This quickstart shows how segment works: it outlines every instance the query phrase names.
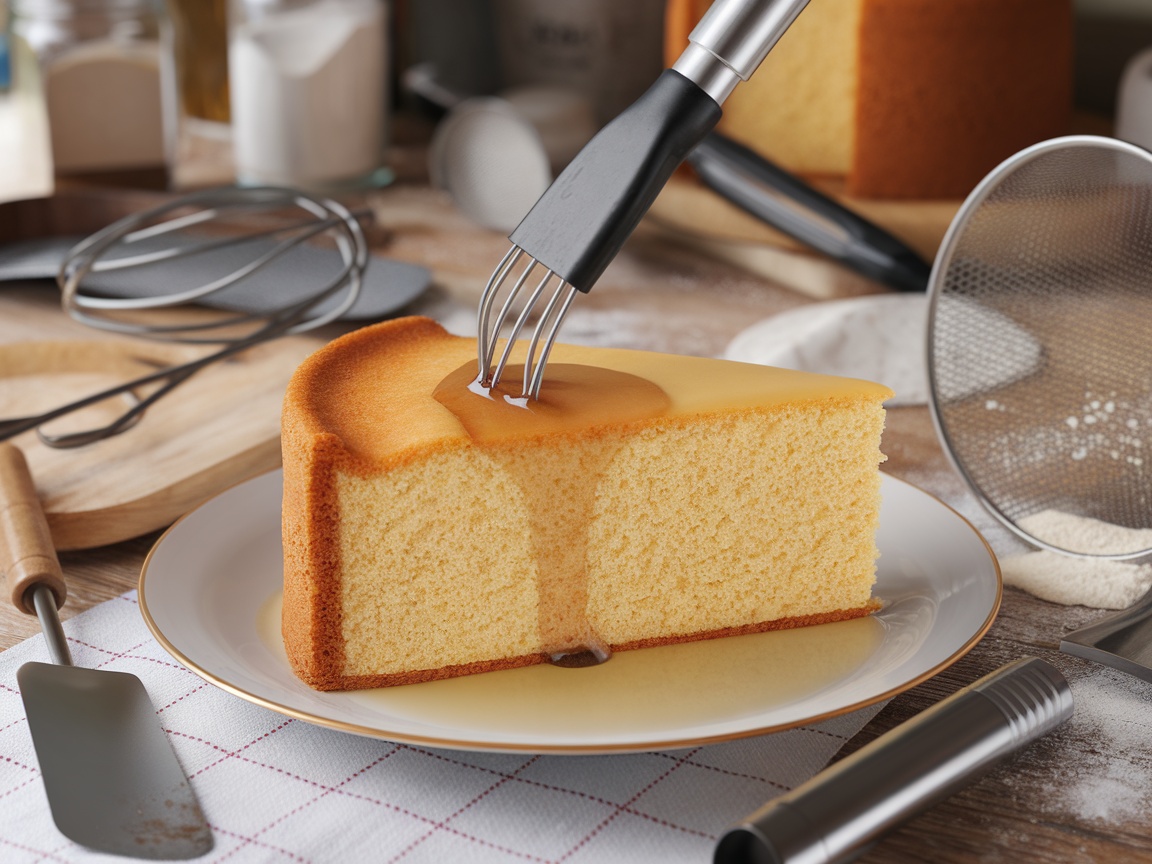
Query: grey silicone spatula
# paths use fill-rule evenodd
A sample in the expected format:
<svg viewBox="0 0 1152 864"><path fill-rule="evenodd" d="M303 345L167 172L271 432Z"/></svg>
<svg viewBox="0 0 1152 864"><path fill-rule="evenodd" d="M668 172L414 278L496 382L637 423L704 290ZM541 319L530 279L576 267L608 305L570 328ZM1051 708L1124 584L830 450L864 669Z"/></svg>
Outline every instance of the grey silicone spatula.
<svg viewBox="0 0 1152 864"><path fill-rule="evenodd" d="M0 444L0 567L4 568L12 602L22 611L39 616L53 663L26 662L17 672L18 681L53 820L62 834L80 845L103 852L146 859L187 859L201 856L213 847L213 837L194 793L161 727L141 680L130 674L73 667L57 610L65 598L65 583L24 455L12 445Z"/></svg>

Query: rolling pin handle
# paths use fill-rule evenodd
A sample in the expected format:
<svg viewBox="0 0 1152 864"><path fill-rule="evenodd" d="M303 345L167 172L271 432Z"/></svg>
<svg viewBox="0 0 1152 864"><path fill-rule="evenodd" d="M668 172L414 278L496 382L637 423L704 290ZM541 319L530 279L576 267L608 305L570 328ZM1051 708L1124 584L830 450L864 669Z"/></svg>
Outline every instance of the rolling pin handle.
<svg viewBox="0 0 1152 864"><path fill-rule="evenodd" d="M60 565L26 459L20 450L8 443L0 443L0 568L4 571L11 601L17 608L29 615L37 615L31 589L37 585L46 585L53 594L58 610L66 601L66 589Z"/></svg>

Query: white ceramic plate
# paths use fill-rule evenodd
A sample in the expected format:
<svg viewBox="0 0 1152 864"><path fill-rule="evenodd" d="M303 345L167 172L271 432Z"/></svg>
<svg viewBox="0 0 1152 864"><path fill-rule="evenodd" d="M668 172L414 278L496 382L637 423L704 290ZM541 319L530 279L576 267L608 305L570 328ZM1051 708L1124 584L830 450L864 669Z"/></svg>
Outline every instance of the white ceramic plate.
<svg viewBox="0 0 1152 864"><path fill-rule="evenodd" d="M599 667L572 669L543 665L416 685L347 693L320 693L305 686L291 671L279 641L277 608L282 576L280 533L281 473L275 472L234 487L185 517L160 538L144 565L139 588L141 609L152 633L176 659L209 681L245 699L302 720L358 734L446 748L516 752L597 753L652 750L695 745L785 729L830 717L888 698L941 671L968 651L990 627L1001 598L1001 578L995 556L974 528L946 505L908 484L885 476L878 543L881 553L875 593L885 604L874 616L835 624L620 653Z"/></svg>

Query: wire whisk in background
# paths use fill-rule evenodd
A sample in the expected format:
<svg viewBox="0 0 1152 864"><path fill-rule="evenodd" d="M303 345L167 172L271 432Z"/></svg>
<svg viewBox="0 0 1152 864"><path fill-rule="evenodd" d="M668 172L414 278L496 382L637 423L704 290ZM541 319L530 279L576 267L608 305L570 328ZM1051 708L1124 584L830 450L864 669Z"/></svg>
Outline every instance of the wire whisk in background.
<svg viewBox="0 0 1152 864"><path fill-rule="evenodd" d="M171 342L221 346L217 350L187 362L163 368L36 415L0 419L0 441L34 429L43 443L54 448L81 447L124 432L140 421L146 410L199 370L271 339L309 331L341 318L359 298L369 251L357 215L333 200L312 197L293 189L265 188L206 190L120 220L77 244L64 259L57 279L64 311L83 324L116 333ZM341 263L326 282L265 311L154 320L140 314L201 302L261 273L303 243L322 236L333 238ZM103 426L52 435L42 427L51 421L117 397L126 399L130 406ZM215 276L190 287L171 288L172 280L163 279L165 264L187 258L203 260L204 272ZM117 278L132 269L156 267L147 295L124 296ZM254 228L244 221L249 215L274 213L287 217L271 227ZM157 284L169 287L168 293L154 291Z"/></svg>

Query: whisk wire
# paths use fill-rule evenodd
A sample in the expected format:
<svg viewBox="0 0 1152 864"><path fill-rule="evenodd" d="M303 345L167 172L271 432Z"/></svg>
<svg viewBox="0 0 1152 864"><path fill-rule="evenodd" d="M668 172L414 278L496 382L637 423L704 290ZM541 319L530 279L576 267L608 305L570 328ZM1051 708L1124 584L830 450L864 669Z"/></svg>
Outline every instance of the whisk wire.
<svg viewBox="0 0 1152 864"><path fill-rule="evenodd" d="M560 328L575 298L577 291L575 287L561 280L554 298L559 298L567 287L561 306L553 321L542 347L540 359L533 369L530 382L529 377L530 362L525 364L524 392L534 399L539 399L545 368ZM548 318L547 314L542 317L537 329L538 332ZM534 333L533 342L537 339L538 334Z"/></svg>
<svg viewBox="0 0 1152 864"><path fill-rule="evenodd" d="M173 247L105 260L95 260L85 273L106 273L214 252L233 247L245 245L261 239L296 232L296 236L286 241L289 249L296 243L330 230L340 221L340 217L330 217L319 221L300 222L245 234L239 237L222 238L205 243ZM145 230L125 236L120 242L125 245L142 240L162 236L170 231L154 232ZM153 305L180 305L182 295L170 295L160 298L141 298L151 309ZM214 209L201 211L191 215L207 217L195 220L192 224L197 224L219 218L220 211ZM92 306L107 298L87 297L84 301ZM121 306L131 302L125 298L116 298L111 301ZM213 292L200 288L203 295Z"/></svg>
<svg viewBox="0 0 1152 864"><path fill-rule="evenodd" d="M218 361L239 353L248 348L284 334L291 319L279 321L270 321L268 325L244 339L230 343L217 351L196 359L148 373L33 417L21 418L0 422L0 441L29 430L37 428L40 441L59 450L87 445L125 431L139 421L146 410L198 371ZM53 435L40 428L45 424L79 410L102 402L117 396L128 396L133 404L106 425L75 432ZM160 381L165 383L145 397L136 396L135 390Z"/></svg>
<svg viewBox="0 0 1152 864"><path fill-rule="evenodd" d="M513 350L516 341L519 337L532 311L554 274L551 270L547 270L542 278L536 286L524 307L520 312L507 338L504 349L497 365L491 376L490 386L495 387L499 382ZM519 283L506 302L498 320L507 320L507 316L510 311L511 303L520 287ZM533 262L526 270L520 281L521 283L536 266L537 262Z"/></svg>
<svg viewBox="0 0 1152 864"><path fill-rule="evenodd" d="M353 254L346 237L338 233L335 239L345 257L345 268L338 278L345 280L356 259L366 260L366 247L359 224L345 208L333 201L324 202L328 206L315 206L315 202L297 196L293 203L319 218L258 232L250 232L239 238L227 238L206 243L170 248L128 257L105 260L100 257L118 242L131 242L128 238L141 233L136 231L122 237L113 232L93 243L85 242L71 250L62 265L58 279L65 309L76 318L79 309L124 311L180 306L201 299L235 284L295 248L299 243L339 227L361 235L360 240L365 249L364 255ZM196 288L159 297L129 298L112 298L82 294L80 288L83 278L92 273L101 273L193 256L247 243L259 238L279 235L290 231L296 233L228 275ZM122 324L107 327L121 332L152 333L173 330L153 326L125 328ZM131 217L134 221L145 222L171 209L171 205ZM185 224L193 216L208 215L219 216L219 209L210 208L177 220ZM230 324L263 316L244 316L225 322ZM83 322L99 327L104 319L89 318Z"/></svg>
<svg viewBox="0 0 1152 864"><path fill-rule="evenodd" d="M0 441L34 428L43 443L56 448L75 447L92 443L130 429L150 406L202 368L264 342L282 336L305 332L330 323L348 312L359 298L368 257L367 241L355 214L333 200L310 198L296 190L269 188L246 190L208 190L121 220L82 241L69 252L58 273L64 309L79 322L110 331L186 343L222 345L218 350L193 360L154 371L34 416L0 419ZM224 209L281 209L289 203L316 217L259 233L264 236L294 232L293 236L227 276L192 291L141 302L132 300L108 301L83 293L83 279L94 271L114 246L166 233L219 218ZM248 313L217 318L210 322L188 322L169 325L120 321L108 313L173 306L172 296L182 303L203 297L246 278L299 243L324 233L332 234L343 264L335 277L304 298L264 314ZM105 426L56 435L43 431L47 422L118 396L127 397L133 404ZM152 257L150 261L160 261L234 244L230 240L175 249L175 254ZM149 225L173 211L205 203L205 209ZM227 332L225 328L252 322L264 322L241 336ZM160 386L144 397L137 395L137 389L160 382ZM344 296L325 311L320 306L342 290ZM255 232L249 232L237 242L250 242ZM215 335L194 336L189 334L215 331ZM137 267L148 256L136 256Z"/></svg>
<svg viewBox="0 0 1152 864"><path fill-rule="evenodd" d="M536 268L545 266L529 255L522 269L517 272L516 268L526 256L524 250L513 245L493 272L482 294L478 315L478 380L484 387L493 388L498 385L510 360L515 344L551 283L555 282L555 287L529 338L520 398L538 399L542 384L544 371L559 329L573 302L577 289L552 269L546 268L513 322L498 360L496 356L496 339L502 323L511 319L517 300ZM510 285L494 323L491 315L498 297Z"/></svg>
<svg viewBox="0 0 1152 864"><path fill-rule="evenodd" d="M176 217L154 225L136 230L124 235L123 242L129 244L181 230L211 221L219 216L220 211L215 208L205 208L181 217Z"/></svg>
<svg viewBox="0 0 1152 864"><path fill-rule="evenodd" d="M522 271L505 299L496 319L497 323L507 321L516 299L523 288L536 265L534 260L529 259L527 265ZM489 345L489 351L486 364L488 369L492 370L492 363L495 356L496 344L495 339L492 339ZM498 381L501 366L493 373L488 376L490 386L495 386ZM540 289L538 287L527 304L529 308ZM494 336L499 334L493 332Z"/></svg>
<svg viewBox="0 0 1152 864"><path fill-rule="evenodd" d="M545 367L559 329L574 297L575 289L566 282L561 279L539 320L530 340L527 355L525 360L522 393L528 397L538 400ZM541 344L541 338L550 320L551 325L543 342L539 361L533 364L533 360L537 349ZM553 315L558 303L560 303L559 313Z"/></svg>
<svg viewBox="0 0 1152 864"><path fill-rule="evenodd" d="M493 272L482 294L478 310L478 380L485 384L489 381L494 350L495 336L491 320L491 312L500 288L507 276L523 254L523 250L513 245Z"/></svg>

